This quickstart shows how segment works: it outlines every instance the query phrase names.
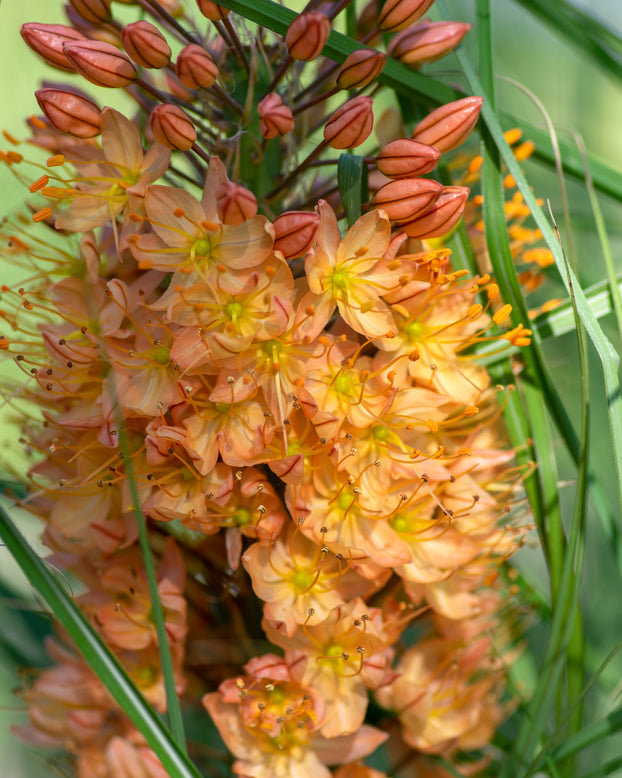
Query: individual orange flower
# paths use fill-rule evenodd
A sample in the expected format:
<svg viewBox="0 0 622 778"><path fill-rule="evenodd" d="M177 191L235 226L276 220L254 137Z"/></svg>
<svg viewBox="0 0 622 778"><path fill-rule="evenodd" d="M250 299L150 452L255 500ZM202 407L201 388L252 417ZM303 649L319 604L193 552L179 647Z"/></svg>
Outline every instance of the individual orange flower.
<svg viewBox="0 0 622 778"><path fill-rule="evenodd" d="M212 718L227 746L236 758L232 771L241 776L255 778L330 778L331 774L326 765L330 765L361 758L375 750L387 736L367 724L362 726L353 734L327 739L318 732L318 723L324 715L324 707L320 696L313 690L297 682L289 665L276 655L266 655L251 660L245 667L245 676L224 681L217 692L207 694L202 701Z"/></svg>
<svg viewBox="0 0 622 778"><path fill-rule="evenodd" d="M236 225L222 225L218 217L216 195L219 185L226 180L224 165L214 156L211 160L201 203L182 189L166 186L150 186L145 199L146 216L154 232L135 238L131 244L131 249L141 267L169 271L178 271L182 277L174 277L171 283L191 284L195 276L216 278L216 267L222 265L233 273L226 277L234 290L245 282L235 283L234 275L247 277L249 270L264 261L272 250L273 232L265 217L257 216ZM191 275L190 281L182 278Z"/></svg>
<svg viewBox="0 0 622 778"><path fill-rule="evenodd" d="M127 217L130 212L140 212L147 186L162 176L169 166L170 151L156 142L145 155L139 132L135 125L114 109L106 108L101 115L101 151L94 146L85 149L86 159L80 158L72 159L70 151L66 161L75 165L80 172L72 192L65 192L71 201L69 207L59 215L56 221L56 228L75 232L84 232L113 220L120 215Z"/></svg>
<svg viewBox="0 0 622 778"><path fill-rule="evenodd" d="M315 625L300 628L289 639L264 620L263 625L269 640L284 648L286 661L292 666L292 672L298 681L320 694L326 707L318 728L325 737L333 738L357 732L362 727L368 703L367 688L376 688L388 682L392 676L390 665L392 657L391 643L394 636L384 632L384 626L380 609L368 608L362 599L356 598L348 603L333 609L327 618Z"/></svg>
<svg viewBox="0 0 622 778"><path fill-rule="evenodd" d="M301 331L310 338L316 337L329 320L336 307L346 323L353 329L369 338L382 337L395 328L395 323L388 307L380 298L381 294L396 283L395 276L385 269L381 261L389 247L391 230L388 218L379 211L374 211L359 218L342 241L333 209L324 201L320 201L318 208L320 220L316 247L309 252L305 261L305 272L310 291L305 294L299 302L297 315ZM308 310L313 309L313 314L309 316Z"/></svg>
<svg viewBox="0 0 622 778"><path fill-rule="evenodd" d="M353 596L365 594L369 589L369 583L349 570L349 565L342 555L336 555L321 543L313 543L303 536L296 528L289 525L286 532L267 544L253 544L244 554L243 563L252 580L254 591L264 603L264 617L276 628L291 638L299 625L313 626L323 621L335 607L345 604L345 600Z"/></svg>

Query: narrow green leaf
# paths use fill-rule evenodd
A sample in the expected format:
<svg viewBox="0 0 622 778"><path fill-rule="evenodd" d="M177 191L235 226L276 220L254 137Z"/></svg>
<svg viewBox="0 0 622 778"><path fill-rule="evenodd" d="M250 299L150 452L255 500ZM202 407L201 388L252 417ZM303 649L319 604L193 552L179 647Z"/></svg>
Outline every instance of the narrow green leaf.
<svg viewBox="0 0 622 778"><path fill-rule="evenodd" d="M618 480L618 500L622 505L622 395L618 372L619 356L597 321L571 269L563 268L562 280L569 292L571 282L574 287L578 311L587 333L594 344L602 362L613 447L616 476ZM559 267L563 267L563 260L559 243L547 219L539 205L521 169L505 139L494 111L487 101L485 91L464 51L458 50L456 54L472 93L485 96L481 115L492 142L499 151L521 194L554 257ZM549 376L536 338L532 349L526 351L526 358L535 361L534 365L547 396L547 402L570 453L576 461L579 454L578 441ZM515 287L515 275L509 274L509 269L502 265L501 285L506 283L512 305L521 316L526 316L519 288ZM607 523L606 529L609 535L615 534L611 525L614 520L610 512L604 518ZM620 524L619 513L615 513L616 521ZM597 497L602 506L602 499Z"/></svg>
<svg viewBox="0 0 622 778"><path fill-rule="evenodd" d="M150 593L151 609L155 623L161 667L164 682L167 706L167 716L174 740L182 752L186 753L186 746L183 722L176 686L175 676L162 605L160 599L156 571L148 537L146 519L141 507L141 499L133 469L132 456L123 420L120 416L117 420L120 447L122 452L136 521L138 526L139 543Z"/></svg>
<svg viewBox="0 0 622 778"><path fill-rule="evenodd" d="M6 510L0 504L0 536L32 585L45 600L88 664L101 680L117 703L143 735L149 745L160 759L172 778L201 778L200 773L176 744L156 713L139 692L112 654L58 581L32 549L16 527Z"/></svg>
<svg viewBox="0 0 622 778"><path fill-rule="evenodd" d="M337 179L341 201L344 207L347 221L350 227L360 217L366 178L367 170L364 161L364 157L358 155L343 153L338 159Z"/></svg>

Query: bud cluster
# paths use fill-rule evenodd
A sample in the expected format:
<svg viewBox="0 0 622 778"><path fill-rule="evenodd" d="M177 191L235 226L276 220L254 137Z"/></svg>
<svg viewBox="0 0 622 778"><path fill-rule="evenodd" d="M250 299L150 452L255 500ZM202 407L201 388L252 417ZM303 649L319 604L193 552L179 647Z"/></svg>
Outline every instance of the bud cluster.
<svg viewBox="0 0 622 778"><path fill-rule="evenodd" d="M70 26L28 23L22 37L47 63L100 86L122 89L136 102L134 118L100 105L73 83L36 92L43 116L31 118L31 143L46 151L45 175L30 180L28 162L13 149L0 159L30 187L34 226L18 216L0 227L1 248L13 260L34 267L28 286L2 288L2 315L9 333L0 343L26 375L23 397L42 411L40 425L26 424L22 434L33 457L27 508L41 518L53 561L83 584L78 604L152 706L164 712L166 700L146 571L137 543L139 522L146 521L178 693L216 725L241 777L378 778L383 775L360 762L386 740L390 754L409 748L459 764L464 751L486 748L508 707L500 702L515 637L507 624L511 588L505 561L520 545L526 529L507 517L522 480L500 423L500 404L512 389L495 386L471 352L481 342L496 342L498 349L529 345L530 329L503 324L509 313L491 276L454 270L443 239L462 219L470 193L463 181L443 185L433 174L441 156L463 143L477 124L482 98L469 96L434 110L417 106L420 121L379 144L373 134L376 91L388 56L417 68L457 47L469 25L423 20L434 0L390 0L356 21L359 47L339 64L327 57L333 20L346 5L321 4L296 16L284 37L263 30L252 38L240 19L210 0L140 4L145 17L122 26L109 0L75 0L68 11ZM166 778L165 769L100 681L73 652L56 640L48 647L54 663L23 692L31 720L18 733L29 742L70 751L77 776ZM340 223L350 204L339 199L339 151L359 148L369 196L348 227ZM368 724L370 698L385 711ZM420 638L405 638L405 629L415 622ZM381 36L389 41L385 51L369 46Z"/></svg>

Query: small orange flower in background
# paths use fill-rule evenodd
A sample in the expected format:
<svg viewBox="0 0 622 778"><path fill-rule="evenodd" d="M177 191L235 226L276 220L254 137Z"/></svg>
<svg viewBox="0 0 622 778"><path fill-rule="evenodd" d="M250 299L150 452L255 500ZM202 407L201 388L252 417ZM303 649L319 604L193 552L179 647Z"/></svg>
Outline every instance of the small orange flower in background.
<svg viewBox="0 0 622 778"><path fill-rule="evenodd" d="M423 20L432 0L385 3L349 57L334 63L333 23L342 6L297 14L283 37L263 29L249 37L244 21L214 3L200 0L191 26L189 2L141 3L141 18L124 24L113 3L72 1L69 26L26 24L23 39L49 64L103 87L123 89L133 102L126 114L97 104L78 88L48 87L37 94L44 116L31 118L31 144L46 152L45 176L12 148L1 159L30 189L33 219L7 219L0 228L7 255L33 267L28 284L2 288L2 316L9 327L2 347L26 374L24 396L40 413L21 433L36 458L26 478L33 492L25 506L41 519L53 563L81 583L76 603L148 701L162 713L169 707L151 588L156 588L180 705L200 722L194 729L216 728L232 757L234 774L259 778L382 778L362 761L382 744L455 760L460 750L486 749L504 713L504 662L514 658L502 611L506 590L501 571L526 531L505 515L521 486L495 407L497 390L473 350L488 342L500 350L529 345L530 330L512 321L485 266L477 278L453 269L445 239L471 211L469 179L436 180L440 157L466 141L477 122L483 98L471 96L435 109L417 104L411 128L373 121L381 75L391 56L417 68L457 47L470 25ZM31 721L18 732L29 742L69 750L78 776L165 778L165 768L97 678L70 650L56 642L49 649L56 665L40 672L23 694ZM530 266L545 267L548 259L535 245L522 256ZM155 567L151 573L138 541L143 521ZM189 755L200 763L206 743L189 743ZM362 185L346 188L354 165ZM504 635L495 656L490 631Z"/></svg>

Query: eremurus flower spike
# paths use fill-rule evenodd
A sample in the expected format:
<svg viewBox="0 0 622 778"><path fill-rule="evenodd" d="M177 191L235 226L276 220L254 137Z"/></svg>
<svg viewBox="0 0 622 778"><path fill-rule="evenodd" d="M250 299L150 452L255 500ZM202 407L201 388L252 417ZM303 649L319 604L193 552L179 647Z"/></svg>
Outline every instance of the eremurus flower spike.
<svg viewBox="0 0 622 778"><path fill-rule="evenodd" d="M197 0L194 23L183 0L110 3L106 0L71 0L70 27L26 25L23 37L45 60L103 87L124 89L134 102L131 118L60 85L37 93L44 115L30 120L31 143L43 150L49 162L34 165L12 135L1 160L29 190L30 215L0 224L0 243L12 262L31 268L30 281L0 289L0 312L8 331L0 343L27 379L21 394L34 410L20 435L34 454L25 506L41 518L53 562L81 582L78 605L152 705L171 719L181 745L185 707L209 715L236 761L223 757L236 775L258 778L378 778L359 762L387 739L456 760L456 745L485 747L502 712L502 672L490 671L490 635L502 620L500 570L521 542L522 528L506 526L521 476L504 441L495 389L471 350L484 342L499 350L528 344L529 329L507 326L508 311L491 276L470 279L454 269L443 239L467 210L466 180L476 182L477 165L442 186L434 170L443 152L466 139L478 116L479 97L432 112L407 139L403 122L373 115L385 99L379 78L391 53L407 61L438 56L467 32L464 24L419 22L432 0L388 2L365 20L344 0L329 8L311 0L279 37L260 27L251 35L240 16L209 0ZM79 660L58 644L50 650L56 666L41 673L24 695L32 714L22 738L68 750L79 776L165 778L161 763ZM357 45L342 64L332 60L331 25L347 5L347 25L378 46ZM367 723L372 692L387 709L387 733ZM419 706L454 728L446 740L422 725ZM430 645L437 660L427 673L415 667ZM473 649L455 646L455 633L472 634ZM474 708L476 723L448 711ZM415 640L404 630L415 617L421 629ZM512 200L513 216L524 219L522 203Z"/></svg>

